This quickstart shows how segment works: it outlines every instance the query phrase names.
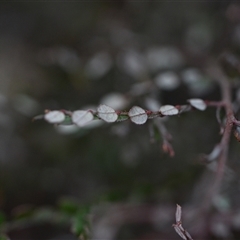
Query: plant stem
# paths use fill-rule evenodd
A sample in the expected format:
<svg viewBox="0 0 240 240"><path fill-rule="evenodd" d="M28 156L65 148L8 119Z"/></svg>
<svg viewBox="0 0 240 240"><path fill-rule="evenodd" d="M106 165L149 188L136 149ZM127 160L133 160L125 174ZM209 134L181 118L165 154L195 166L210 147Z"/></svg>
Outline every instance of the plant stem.
<svg viewBox="0 0 240 240"><path fill-rule="evenodd" d="M207 70L208 74L216 80L220 86L221 90L222 98L222 103L226 113L226 123L224 127L224 131L220 143L221 151L220 155L218 159L218 163L215 177L213 183L208 190L207 194L203 203L203 209L208 212L211 207L213 199L216 197L220 190L223 179L226 164L228 156L230 137L233 126L237 120L235 119L231 100L232 100L230 83L227 77L221 70L220 67L214 64L212 67Z"/></svg>

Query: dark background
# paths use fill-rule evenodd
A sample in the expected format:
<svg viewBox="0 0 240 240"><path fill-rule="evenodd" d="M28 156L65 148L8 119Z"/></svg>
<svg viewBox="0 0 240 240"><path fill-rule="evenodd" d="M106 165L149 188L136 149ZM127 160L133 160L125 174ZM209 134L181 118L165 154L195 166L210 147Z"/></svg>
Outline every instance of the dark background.
<svg viewBox="0 0 240 240"><path fill-rule="evenodd" d="M135 125L129 121L111 124L102 124L83 129L69 128L58 128L43 121L32 121L33 117L43 113L45 109L65 109L70 110L95 108L110 93L113 99L108 104L118 101L117 110L129 109L135 104L148 110L151 101L158 104L186 104L187 99L195 97L212 100L220 100L219 88L200 70L209 57L217 59L223 52L228 51L238 54L240 49L240 6L230 1L58 1L6 2L0 1L0 8L0 206L3 223L14 220L18 206L37 209L45 206L56 207L62 198L69 198L81 205L89 204L96 208L95 232L100 234L97 229L101 220L114 218L119 205L130 206L126 214L132 215L133 219L117 225L115 238L126 239L164 239L163 234L171 234L165 239L173 238L180 239L171 227L174 222L174 212L175 204L197 204L209 183L202 186L202 180L208 172L207 167L200 162L200 154L209 153L220 139L218 124L215 117L215 109L208 109L204 112L195 111L168 118L164 122L173 139L175 154L172 158L161 150L161 140L152 143L149 133L150 120L142 126ZM232 140L229 162L230 179L222 198L228 206L236 206L239 198L239 144ZM20 227L19 232L14 234L15 229L8 232L14 239L38 239L39 229ZM75 239L66 233L44 227L40 232L46 232L40 239ZM145 219L154 212L157 220L164 211L170 223L162 228ZM167 88L158 83L157 77L167 72L175 74L176 81ZM134 212L142 212L146 222L138 222ZM105 224L106 231L102 236L107 239L109 225ZM116 93L120 94L120 100L116 99ZM155 211L158 206L164 210ZM185 74L191 73L192 78Z"/></svg>

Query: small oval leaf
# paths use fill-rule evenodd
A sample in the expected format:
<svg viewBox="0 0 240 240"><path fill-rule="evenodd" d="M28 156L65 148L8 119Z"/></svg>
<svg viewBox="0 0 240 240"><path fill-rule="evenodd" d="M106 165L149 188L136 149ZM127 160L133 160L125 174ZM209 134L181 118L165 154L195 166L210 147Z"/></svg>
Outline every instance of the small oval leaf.
<svg viewBox="0 0 240 240"><path fill-rule="evenodd" d="M159 112L163 115L167 116L176 115L179 113L179 110L175 107L171 105L165 105L161 107L160 106Z"/></svg>
<svg viewBox="0 0 240 240"><path fill-rule="evenodd" d="M199 110L204 111L207 107L206 103L201 99L194 98L196 99L189 99L188 101L192 107L193 107Z"/></svg>
<svg viewBox="0 0 240 240"><path fill-rule="evenodd" d="M237 126L234 131L234 135L236 139L240 142L240 127L238 126Z"/></svg>
<svg viewBox="0 0 240 240"><path fill-rule="evenodd" d="M176 223L181 222L181 214L182 216L181 206L177 204L176 213L175 212Z"/></svg>
<svg viewBox="0 0 240 240"><path fill-rule="evenodd" d="M208 161L209 162L217 159L220 155L222 151L222 146L219 144L215 146L210 154L206 156L206 158Z"/></svg>
<svg viewBox="0 0 240 240"><path fill-rule="evenodd" d="M118 115L115 111L115 110L110 107L106 105L100 105L97 110L98 114L99 117L103 120L107 122L114 122L118 119Z"/></svg>
<svg viewBox="0 0 240 240"><path fill-rule="evenodd" d="M131 108L128 114L132 122L133 122L137 124L143 124L147 121L148 117L145 110L137 106L135 106Z"/></svg>
<svg viewBox="0 0 240 240"><path fill-rule="evenodd" d="M53 111L49 111L44 115L44 119L50 123L62 123L60 122L64 121L65 117L64 113L60 111L55 110Z"/></svg>
<svg viewBox="0 0 240 240"><path fill-rule="evenodd" d="M88 123L93 120L94 117L92 113L93 112L81 110L76 110L78 111L74 111L72 115L72 122L81 127L86 125Z"/></svg>

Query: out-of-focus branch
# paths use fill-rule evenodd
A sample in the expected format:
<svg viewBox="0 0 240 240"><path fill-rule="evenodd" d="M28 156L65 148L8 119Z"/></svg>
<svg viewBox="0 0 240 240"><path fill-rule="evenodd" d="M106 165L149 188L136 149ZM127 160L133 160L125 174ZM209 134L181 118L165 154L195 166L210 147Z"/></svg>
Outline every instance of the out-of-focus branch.
<svg viewBox="0 0 240 240"><path fill-rule="evenodd" d="M219 144L220 150L216 172L215 178L212 185L211 185L203 202L203 210L208 211L211 206L213 198L219 193L224 174L225 166L227 161L228 155L230 136L234 125L237 125L238 121L236 119L234 115L232 104L231 88L229 80L225 74L222 71L219 66L215 64L211 64L211 66L207 69L207 73L216 81L217 81L220 86L221 90L222 98L221 104L225 111L226 115L226 122L223 130L223 134L221 140Z"/></svg>
<svg viewBox="0 0 240 240"><path fill-rule="evenodd" d="M173 157L175 154L173 147L171 143L172 137L170 133L168 131L166 127L162 121L159 121L159 119L155 119L154 124L157 128L160 134L161 134L162 140L162 148L163 152L169 154L170 157Z"/></svg>

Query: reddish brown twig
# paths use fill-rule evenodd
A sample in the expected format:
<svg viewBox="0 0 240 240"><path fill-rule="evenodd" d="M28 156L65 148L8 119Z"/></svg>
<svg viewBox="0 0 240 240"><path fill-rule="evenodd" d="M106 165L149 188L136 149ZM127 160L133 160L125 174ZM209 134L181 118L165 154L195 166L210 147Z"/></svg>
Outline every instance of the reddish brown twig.
<svg viewBox="0 0 240 240"><path fill-rule="evenodd" d="M226 122L224 127L223 134L221 140L219 144L221 151L219 155L215 178L213 183L208 191L204 201L203 202L203 208L206 212L210 209L212 202L215 196L219 193L224 174L225 167L228 155L230 137L234 125L238 125L239 121L237 121L234 115L232 104L231 88L230 83L228 79L218 66L213 63L210 68L207 69L208 74L215 80L217 81L220 86L221 90L222 98L221 104L225 110L226 116Z"/></svg>

